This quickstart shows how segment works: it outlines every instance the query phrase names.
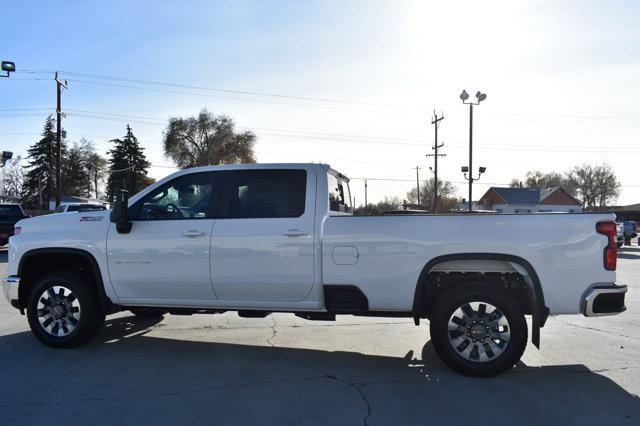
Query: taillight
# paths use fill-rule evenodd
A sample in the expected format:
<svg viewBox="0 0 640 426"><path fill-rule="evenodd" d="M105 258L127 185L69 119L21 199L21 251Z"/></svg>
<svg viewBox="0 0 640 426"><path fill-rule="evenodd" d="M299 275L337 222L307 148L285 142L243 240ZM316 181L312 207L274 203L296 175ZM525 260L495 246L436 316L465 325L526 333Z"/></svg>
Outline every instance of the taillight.
<svg viewBox="0 0 640 426"><path fill-rule="evenodd" d="M14 228L14 235L17 235L21 233L21 228L22 227L16 226Z"/></svg>
<svg viewBox="0 0 640 426"><path fill-rule="evenodd" d="M596 231L601 234L605 235L608 239L608 243L603 252L603 265L606 270L615 271L617 263L617 230L615 222L598 222L596 225Z"/></svg>

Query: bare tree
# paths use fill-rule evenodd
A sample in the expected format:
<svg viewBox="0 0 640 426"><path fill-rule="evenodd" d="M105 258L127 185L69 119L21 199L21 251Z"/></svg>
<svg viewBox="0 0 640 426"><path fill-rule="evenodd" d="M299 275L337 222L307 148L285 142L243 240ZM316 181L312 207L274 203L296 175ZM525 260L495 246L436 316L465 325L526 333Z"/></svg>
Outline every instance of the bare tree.
<svg viewBox="0 0 640 426"><path fill-rule="evenodd" d="M206 110L202 110L197 117L177 118L170 118L169 123L164 135L164 146L165 156L172 159L178 167L185 168L199 166L235 163L255 163L254 147L256 136L251 131L236 132L234 121L225 115L215 116Z"/></svg>
<svg viewBox="0 0 640 426"><path fill-rule="evenodd" d="M512 188L522 188L524 185L523 181L520 180L516 178L515 178L513 179L512 179L509 185Z"/></svg>
<svg viewBox="0 0 640 426"><path fill-rule="evenodd" d="M438 211L446 211L451 209L456 202L454 197L456 190L452 183L448 181L438 180ZM434 188L435 182L433 178L431 178L422 182L420 188L420 205L424 205L427 210L433 211ZM418 200L416 186L407 192L406 196L408 203L417 204Z"/></svg>
<svg viewBox="0 0 640 426"><path fill-rule="evenodd" d="M595 210L605 207L618 198L621 186L612 168L606 162L599 165L593 165L585 164L576 167L566 174L577 189L578 195L582 199L584 207L588 210Z"/></svg>
<svg viewBox="0 0 640 426"><path fill-rule="evenodd" d="M512 179L509 186L513 188L521 188L525 187L530 188L544 188L561 187L571 195L575 197L578 195L578 191L573 180L570 178L570 172L563 173L553 172L543 172L539 170L529 170L526 174L524 181L517 178Z"/></svg>
<svg viewBox="0 0 640 426"><path fill-rule="evenodd" d="M21 157L19 156L9 162L2 168L2 172L0 178L0 190L3 203L11 200L15 201L20 199L22 195L22 189L24 178L24 171L23 167L20 163Z"/></svg>
<svg viewBox="0 0 640 426"><path fill-rule="evenodd" d="M389 211L394 211L399 210L400 206L402 205L402 201L398 197L394 196L395 197L384 197L383 200L375 204L369 203L366 210L364 206L357 207L354 211L354 215L374 215Z"/></svg>

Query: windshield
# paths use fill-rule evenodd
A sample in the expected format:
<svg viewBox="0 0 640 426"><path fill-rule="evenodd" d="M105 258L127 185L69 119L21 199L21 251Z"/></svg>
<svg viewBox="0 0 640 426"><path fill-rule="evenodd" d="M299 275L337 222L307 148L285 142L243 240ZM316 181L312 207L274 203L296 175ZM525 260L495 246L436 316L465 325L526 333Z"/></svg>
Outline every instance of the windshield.
<svg viewBox="0 0 640 426"><path fill-rule="evenodd" d="M103 205L98 205L85 204L81 205L72 205L68 206L67 212L72 212L77 211L82 212L93 211L106 210L106 207Z"/></svg>
<svg viewBox="0 0 640 426"><path fill-rule="evenodd" d="M22 216L24 215L22 210L20 206L16 205L0 205L0 217L11 217Z"/></svg>

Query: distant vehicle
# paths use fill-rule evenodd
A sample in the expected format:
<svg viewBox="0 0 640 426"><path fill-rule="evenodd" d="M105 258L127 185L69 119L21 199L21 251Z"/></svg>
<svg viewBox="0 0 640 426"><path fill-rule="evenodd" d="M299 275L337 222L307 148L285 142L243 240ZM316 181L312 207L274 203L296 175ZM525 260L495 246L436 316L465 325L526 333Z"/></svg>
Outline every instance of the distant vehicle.
<svg viewBox="0 0 640 426"><path fill-rule="evenodd" d="M635 238L637 235L636 226L636 222L634 221L625 221L623 222L624 230L624 238Z"/></svg>
<svg viewBox="0 0 640 426"><path fill-rule="evenodd" d="M618 249L620 249L624 243L625 238L624 235L624 224L621 222L616 222L617 232L617 245Z"/></svg>
<svg viewBox="0 0 640 426"><path fill-rule="evenodd" d="M15 223L23 219L30 217L24 213L20 205L16 204L0 204L0 245L3 246L7 244L10 236L14 235L14 227Z"/></svg>
<svg viewBox="0 0 640 426"><path fill-rule="evenodd" d="M65 203L61 204L57 209L56 207L55 213L78 212L97 211L106 210L106 206L104 204L94 203L83 203L77 202L79 203Z"/></svg>

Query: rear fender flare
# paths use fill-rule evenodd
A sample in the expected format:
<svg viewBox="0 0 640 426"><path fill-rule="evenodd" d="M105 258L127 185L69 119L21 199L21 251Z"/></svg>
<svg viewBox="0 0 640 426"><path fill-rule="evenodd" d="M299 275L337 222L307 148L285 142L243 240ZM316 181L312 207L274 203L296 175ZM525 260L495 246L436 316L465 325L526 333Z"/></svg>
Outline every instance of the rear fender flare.
<svg viewBox="0 0 640 426"><path fill-rule="evenodd" d="M453 261L476 260L492 260L508 262L517 270L521 267L529 278L526 282L531 288L533 297L532 304L533 308L532 323L532 342L536 347L540 348L540 328L543 327L548 316L548 309L545 304L543 292L538 275L532 265L526 260L518 256L505 254L493 253L459 253L439 256L432 259L425 265L421 272L415 289L412 313L415 321L418 322L421 314L421 303L423 291L428 290L429 283L427 277L436 265L445 262Z"/></svg>

